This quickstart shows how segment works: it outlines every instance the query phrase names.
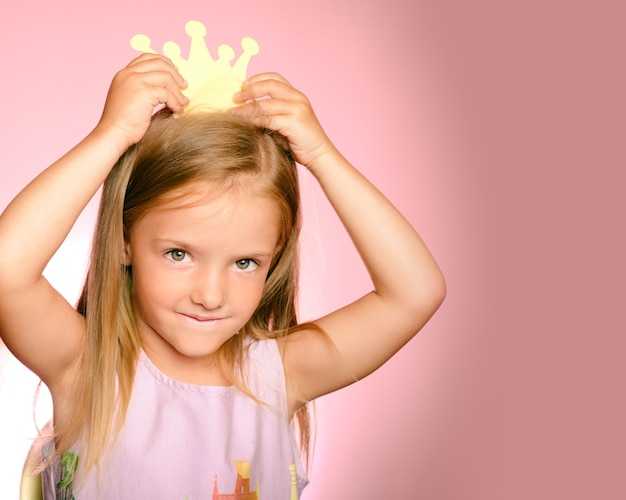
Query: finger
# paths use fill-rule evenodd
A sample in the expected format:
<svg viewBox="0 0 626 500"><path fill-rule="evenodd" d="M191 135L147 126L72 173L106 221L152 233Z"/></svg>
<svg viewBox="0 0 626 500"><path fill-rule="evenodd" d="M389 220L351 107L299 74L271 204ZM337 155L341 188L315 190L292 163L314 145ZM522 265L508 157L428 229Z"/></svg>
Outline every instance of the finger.
<svg viewBox="0 0 626 500"><path fill-rule="evenodd" d="M186 97L174 86L166 84L162 84L161 80L156 77L152 79L143 79L132 84L128 96L131 100L138 103L142 102L151 109L165 105L175 112L182 112L188 101Z"/></svg>
<svg viewBox="0 0 626 500"><path fill-rule="evenodd" d="M153 100L152 105L154 109L160 105L164 105L166 106L175 113L183 113L185 106L188 102L187 98L183 95L179 93L170 92L167 88L161 88L153 94Z"/></svg>
<svg viewBox="0 0 626 500"><path fill-rule="evenodd" d="M307 102L306 97L287 82L287 81L271 78L245 82L240 91L234 97L234 102L244 102L251 99L256 100L268 97L275 99L289 100Z"/></svg>
<svg viewBox="0 0 626 500"><path fill-rule="evenodd" d="M190 100L178 90L173 90L166 87L153 87L150 93L152 101L152 105L156 106L160 104L164 104L176 113L182 112Z"/></svg>
<svg viewBox="0 0 626 500"><path fill-rule="evenodd" d="M263 72L265 73L260 73L252 76L246 80L246 83L254 83L269 79L281 81L291 86L288 80L278 73L274 72Z"/></svg>
<svg viewBox="0 0 626 500"><path fill-rule="evenodd" d="M187 83L171 60L158 54L145 53L133 60L125 69L131 71L138 73L165 72L172 74L177 82L180 88L184 88L188 86Z"/></svg>
<svg viewBox="0 0 626 500"><path fill-rule="evenodd" d="M176 68L172 61L166 57L159 54L153 53L144 53L130 61L126 67L136 69L141 66L160 65L166 65L171 67Z"/></svg>
<svg viewBox="0 0 626 500"><path fill-rule="evenodd" d="M173 92L179 92L186 87L186 82L178 77L179 75L166 71L153 71L148 73L136 73L134 76L151 85L163 87L166 87Z"/></svg>
<svg viewBox="0 0 626 500"><path fill-rule="evenodd" d="M185 87L185 82L179 78L170 70L165 69L160 71L151 71L147 72L130 70L119 75L119 85L131 89L146 89L151 97L155 94L160 94L161 102L166 102L160 89L165 89L170 94L175 96L181 106L185 106L188 101L187 97L181 92L181 85Z"/></svg>
<svg viewBox="0 0 626 500"><path fill-rule="evenodd" d="M252 123L256 126L273 130L286 134L286 129L294 123L294 119L297 113L292 103L283 100L267 99L258 101L254 101L231 109L230 112L243 117Z"/></svg>
<svg viewBox="0 0 626 500"><path fill-rule="evenodd" d="M244 104L232 109L235 111L245 115L254 116L256 115L269 117L283 115L294 115L298 111L294 109L294 104L289 101L278 99L263 99Z"/></svg>

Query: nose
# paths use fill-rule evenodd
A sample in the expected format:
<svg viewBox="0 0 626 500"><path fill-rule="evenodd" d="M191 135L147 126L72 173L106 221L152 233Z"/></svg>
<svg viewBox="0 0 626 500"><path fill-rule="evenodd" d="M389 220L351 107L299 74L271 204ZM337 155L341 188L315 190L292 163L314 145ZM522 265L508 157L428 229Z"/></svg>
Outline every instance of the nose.
<svg viewBox="0 0 626 500"><path fill-rule="evenodd" d="M217 309L223 306L225 302L227 286L225 273L210 268L197 271L194 281L192 290L190 295L193 303L201 305L208 310L212 310Z"/></svg>

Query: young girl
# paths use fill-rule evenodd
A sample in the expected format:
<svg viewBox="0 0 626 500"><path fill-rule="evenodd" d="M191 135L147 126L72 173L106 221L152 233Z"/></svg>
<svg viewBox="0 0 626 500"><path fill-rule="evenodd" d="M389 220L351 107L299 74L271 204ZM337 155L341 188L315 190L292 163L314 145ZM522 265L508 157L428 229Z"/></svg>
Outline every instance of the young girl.
<svg viewBox="0 0 626 500"><path fill-rule="evenodd" d="M16 197L0 217L0 334L10 350L48 386L54 401L54 440L44 446L44 492L48 497L102 499L153 498L182 499L227 498L277 500L298 498L307 480L290 421L296 415L305 456L308 437L306 403L364 377L382 365L422 328L444 299L445 285L439 268L414 229L382 195L343 158L324 133L306 97L275 73L260 74L249 79L233 99L240 105L225 113L186 112L185 82L168 58L144 53L115 75L100 122L80 144L43 172ZM374 289L358 300L311 323L297 325L295 307L300 202L295 161L305 166L317 179L353 241L370 273ZM41 275L46 265L63 241L80 213L104 182L88 278L77 309L72 308ZM152 116L157 105L168 108Z"/></svg>

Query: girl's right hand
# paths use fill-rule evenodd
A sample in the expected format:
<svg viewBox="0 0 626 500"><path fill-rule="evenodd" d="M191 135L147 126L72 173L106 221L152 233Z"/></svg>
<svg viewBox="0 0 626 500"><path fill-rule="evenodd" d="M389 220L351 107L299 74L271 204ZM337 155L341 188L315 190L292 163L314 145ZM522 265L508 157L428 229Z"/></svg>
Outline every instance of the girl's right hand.
<svg viewBox="0 0 626 500"><path fill-rule="evenodd" d="M136 58L116 74L111 84L102 116L96 128L98 130L112 131L120 134L121 145L124 150L141 139L149 126L154 109L160 105L165 105L175 113L182 112L189 99L180 92L188 85L174 64L164 56L146 53Z"/></svg>

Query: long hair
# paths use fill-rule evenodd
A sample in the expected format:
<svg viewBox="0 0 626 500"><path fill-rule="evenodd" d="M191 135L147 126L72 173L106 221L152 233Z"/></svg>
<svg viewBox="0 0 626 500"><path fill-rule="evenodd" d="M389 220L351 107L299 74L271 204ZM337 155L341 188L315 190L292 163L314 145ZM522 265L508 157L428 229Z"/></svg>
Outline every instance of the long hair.
<svg viewBox="0 0 626 500"><path fill-rule="evenodd" d="M78 446L83 474L97 464L102 454L123 424L130 399L141 342L135 322L131 297L132 271L124 265L124 248L134 224L175 190L205 180L227 187L242 182L253 183L256 192L275 200L280 212L279 251L271 264L259 305L239 335L232 336L218 351L218 358L225 375L234 386L256 399L247 387L243 376L242 359L247 339L267 339L286 335L297 328L296 303L298 268L297 246L301 220L299 187L296 167L284 136L225 113L200 113L175 116L165 110L156 115L142 140L127 151L118 161L104 183L87 278L77 308L86 318L87 330L86 345L76 389L76 405L66 427L56 430L57 454ZM296 414L302 454L306 460L309 453L310 427L308 406L304 404Z"/></svg>

